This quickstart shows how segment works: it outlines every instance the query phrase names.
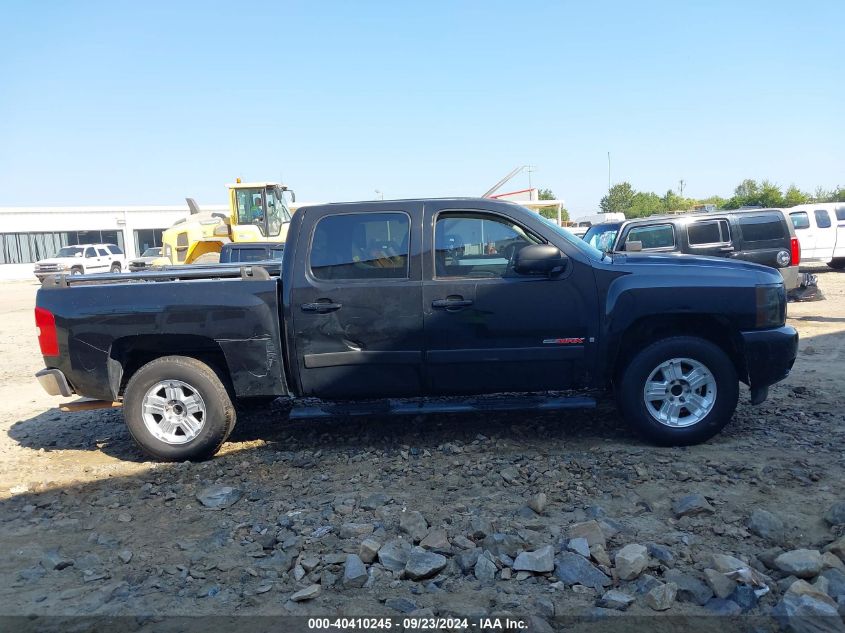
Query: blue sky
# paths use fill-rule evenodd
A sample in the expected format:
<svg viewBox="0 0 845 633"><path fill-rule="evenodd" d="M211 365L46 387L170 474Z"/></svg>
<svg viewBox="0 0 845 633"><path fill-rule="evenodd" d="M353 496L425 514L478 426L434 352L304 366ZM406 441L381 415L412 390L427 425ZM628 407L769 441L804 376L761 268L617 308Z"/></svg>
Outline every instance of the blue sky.
<svg viewBox="0 0 845 633"><path fill-rule="evenodd" d="M728 195L742 178L763 178L808 189L845 185L845 50L838 30L845 21L843 2L296 2L30 2L2 0L0 12L0 205L178 203L190 195L205 203L225 203L224 184L239 176L249 180L284 178L302 200L345 200L415 196L479 195L515 166L534 164L533 184L553 189L576 214L594 211L607 186L607 151L611 152L613 182L629 180L636 189L663 192L685 179L687 196ZM510 183L512 189L528 186L523 175Z"/></svg>

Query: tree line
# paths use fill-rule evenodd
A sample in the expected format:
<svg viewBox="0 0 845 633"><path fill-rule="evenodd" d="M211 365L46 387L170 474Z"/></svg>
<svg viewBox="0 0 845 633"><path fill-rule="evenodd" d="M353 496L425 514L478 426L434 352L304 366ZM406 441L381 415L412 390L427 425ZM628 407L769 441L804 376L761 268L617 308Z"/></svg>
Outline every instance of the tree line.
<svg viewBox="0 0 845 633"><path fill-rule="evenodd" d="M792 184L783 191L777 184L764 180L760 183L752 179L745 179L735 188L733 196L727 199L717 196L700 199L682 197L670 188L663 197L653 192L636 191L629 182L623 182L612 186L607 195L602 198L599 205L602 212L623 212L627 218L647 216L662 213L691 210L699 206L711 205L719 209L735 209L747 206L776 207L790 207L800 204L815 202L845 202L845 188L838 186L832 190L825 190L819 186L813 194L802 191Z"/></svg>

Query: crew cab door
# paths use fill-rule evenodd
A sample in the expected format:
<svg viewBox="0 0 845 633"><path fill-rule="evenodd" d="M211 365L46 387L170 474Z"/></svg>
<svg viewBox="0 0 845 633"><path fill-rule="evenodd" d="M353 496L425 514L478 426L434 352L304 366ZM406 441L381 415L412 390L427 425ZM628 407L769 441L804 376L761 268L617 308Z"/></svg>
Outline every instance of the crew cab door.
<svg viewBox="0 0 845 633"><path fill-rule="evenodd" d="M302 395L329 398L356 398L419 395L422 384L422 356L423 316L420 308L422 291L419 253L421 204L398 203L395 207L380 203L374 205L345 205L342 210L320 207L307 210L297 242L289 310L294 330L295 357Z"/></svg>
<svg viewBox="0 0 845 633"><path fill-rule="evenodd" d="M560 276L523 276L514 271L515 254L526 245L547 241L503 212L443 206L450 203L428 202L424 218L423 309L425 316L425 357L426 391L436 394L486 393L501 391L537 391L567 388L581 383L585 376L592 325L596 325L596 293L592 268L571 258L567 270Z"/></svg>

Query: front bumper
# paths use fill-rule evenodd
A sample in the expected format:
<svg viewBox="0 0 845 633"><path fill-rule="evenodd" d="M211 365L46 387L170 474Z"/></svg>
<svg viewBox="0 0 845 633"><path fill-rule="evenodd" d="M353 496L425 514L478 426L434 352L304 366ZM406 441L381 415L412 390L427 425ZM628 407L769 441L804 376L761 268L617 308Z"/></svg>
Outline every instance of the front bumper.
<svg viewBox="0 0 845 633"><path fill-rule="evenodd" d="M748 380L752 393L752 403L757 404L765 400L769 386L778 382L787 377L796 359L798 344L798 333L792 326L783 326L779 328L741 332Z"/></svg>
<svg viewBox="0 0 845 633"><path fill-rule="evenodd" d="M44 390L50 395L55 396L59 395L67 397L73 395L74 392L67 381L63 373L57 369L43 369L36 373L36 377Z"/></svg>

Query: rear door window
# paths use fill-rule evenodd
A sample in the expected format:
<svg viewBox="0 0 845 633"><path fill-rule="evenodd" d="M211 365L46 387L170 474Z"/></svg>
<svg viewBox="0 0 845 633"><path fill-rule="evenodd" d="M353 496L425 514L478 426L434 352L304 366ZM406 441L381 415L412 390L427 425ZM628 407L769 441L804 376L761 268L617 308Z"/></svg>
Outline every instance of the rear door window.
<svg viewBox="0 0 845 633"><path fill-rule="evenodd" d="M312 276L319 280L403 279L409 277L409 261L410 219L407 214L400 212L387 213L358 213L327 216L319 220L312 237L309 261Z"/></svg>
<svg viewBox="0 0 845 633"><path fill-rule="evenodd" d="M744 216L739 217L739 223L743 237L748 242L759 242L775 240L782 240L785 236L785 230L779 212L777 215L773 214Z"/></svg>
<svg viewBox="0 0 845 633"><path fill-rule="evenodd" d="M810 228L810 223L809 218L807 212L802 211L798 212L794 212L790 213L790 218L792 222L794 229L799 230L806 229Z"/></svg>
<svg viewBox="0 0 845 633"><path fill-rule="evenodd" d="M625 240L626 247L629 242L641 242L643 251L659 249L674 249L676 242L674 228L673 224L659 224L655 225L638 226L631 228Z"/></svg>
<svg viewBox="0 0 845 633"><path fill-rule="evenodd" d="M721 219L714 220L702 220L691 223L687 225L687 235L690 246L705 246L725 244L729 244L731 240L729 226L727 220Z"/></svg>
<svg viewBox="0 0 845 633"><path fill-rule="evenodd" d="M832 226L831 218L826 210L822 209L818 209L814 211L816 222L819 228L828 228Z"/></svg>

